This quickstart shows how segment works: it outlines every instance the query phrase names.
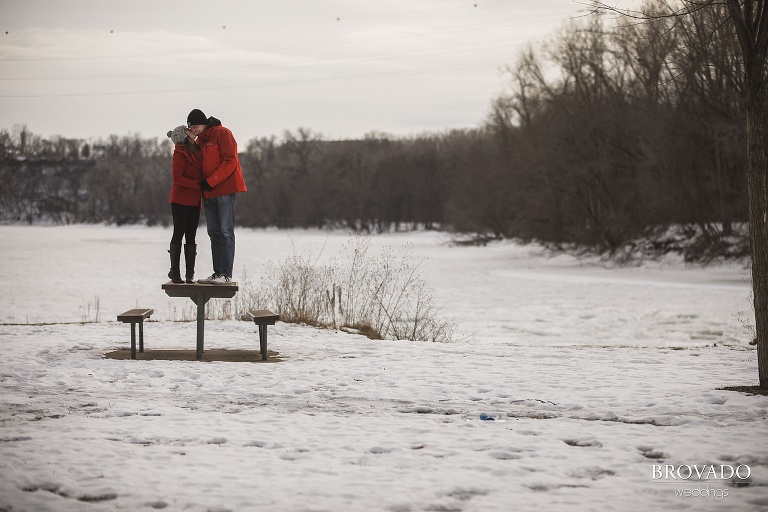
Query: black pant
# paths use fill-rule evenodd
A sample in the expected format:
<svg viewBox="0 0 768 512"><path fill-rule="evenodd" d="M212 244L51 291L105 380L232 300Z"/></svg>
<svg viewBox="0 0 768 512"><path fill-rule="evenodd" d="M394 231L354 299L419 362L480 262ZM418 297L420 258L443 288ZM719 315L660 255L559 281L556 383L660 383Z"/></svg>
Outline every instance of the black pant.
<svg viewBox="0 0 768 512"><path fill-rule="evenodd" d="M178 245L182 244L182 238L185 237L187 245L194 245L195 241L196 231L198 227L200 214L200 208L197 206L189 206L173 203L171 203L172 216L174 228L171 243Z"/></svg>

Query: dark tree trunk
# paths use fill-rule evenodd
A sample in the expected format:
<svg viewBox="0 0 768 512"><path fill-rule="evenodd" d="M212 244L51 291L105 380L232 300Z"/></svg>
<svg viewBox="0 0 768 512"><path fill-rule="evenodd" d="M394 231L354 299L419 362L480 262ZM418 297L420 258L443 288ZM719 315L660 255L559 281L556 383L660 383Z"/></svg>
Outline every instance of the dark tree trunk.
<svg viewBox="0 0 768 512"><path fill-rule="evenodd" d="M768 15L764 1L746 0L728 0L729 11L742 49L745 71L745 99L747 146L747 162L750 234L752 262L752 278L757 341L759 384L761 389L768 389L768 185L766 181L767 164L764 114L768 81L766 74L766 56L768 52Z"/></svg>
<svg viewBox="0 0 768 512"><path fill-rule="evenodd" d="M761 388L768 389L768 225L766 197L766 175L765 130L762 112L764 101L760 100L754 105L748 105L746 114L748 159L749 217L752 261L752 279L757 340L759 383Z"/></svg>

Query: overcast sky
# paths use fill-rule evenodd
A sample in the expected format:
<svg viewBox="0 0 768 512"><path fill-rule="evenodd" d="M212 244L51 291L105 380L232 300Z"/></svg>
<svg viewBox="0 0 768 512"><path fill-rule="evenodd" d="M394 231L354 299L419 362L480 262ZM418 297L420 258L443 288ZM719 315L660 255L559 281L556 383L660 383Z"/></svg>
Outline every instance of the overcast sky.
<svg viewBox="0 0 768 512"><path fill-rule="evenodd" d="M305 127L329 139L358 138L373 131L404 135L478 126L484 121L491 99L503 89L502 65L514 63L522 44L550 38L565 22L583 12L583 3L571 0L243 0L165 2L136 0L130 2L37 0L0 0L0 130L23 122L31 132L47 137L58 135L88 139L117 135L159 136L185 121L189 111L195 107L222 120L242 145L253 138L281 134Z"/></svg>

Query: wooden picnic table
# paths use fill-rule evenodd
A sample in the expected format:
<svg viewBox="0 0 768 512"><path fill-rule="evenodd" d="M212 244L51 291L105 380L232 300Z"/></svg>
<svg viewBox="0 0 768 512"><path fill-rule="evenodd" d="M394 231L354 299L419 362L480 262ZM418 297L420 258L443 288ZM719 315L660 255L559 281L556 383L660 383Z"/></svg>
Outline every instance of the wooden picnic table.
<svg viewBox="0 0 768 512"><path fill-rule="evenodd" d="M177 284L169 282L162 285L162 288L169 297L189 297L197 306L197 344L196 359L202 359L204 344L204 335L205 305L212 298L230 298L234 296L238 290L238 286L236 282L232 282L225 284L201 284L197 283L189 284Z"/></svg>

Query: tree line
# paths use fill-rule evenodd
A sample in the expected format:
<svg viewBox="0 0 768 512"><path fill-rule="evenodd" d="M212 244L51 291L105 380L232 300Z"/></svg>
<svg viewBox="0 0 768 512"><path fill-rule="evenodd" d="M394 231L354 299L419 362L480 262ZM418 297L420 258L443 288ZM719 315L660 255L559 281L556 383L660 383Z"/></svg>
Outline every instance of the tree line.
<svg viewBox="0 0 768 512"><path fill-rule="evenodd" d="M328 141L307 127L240 143L240 158L249 191L238 198L238 225L254 227L335 227L372 232L419 228L452 230L472 241L509 238L613 254L636 250L684 252L689 260L748 255L747 198L742 62L738 56L738 42L716 5L683 18L636 24L630 20L608 21L596 15L571 22L547 41L526 47L504 71L503 92L491 100L484 124L475 128L399 137L374 132L359 140ZM93 142L55 137L47 140L30 133L23 125L0 131L0 220L7 222L88 222L169 224L171 141L117 135ZM665 8L664 1L651 1L646 8Z"/></svg>

